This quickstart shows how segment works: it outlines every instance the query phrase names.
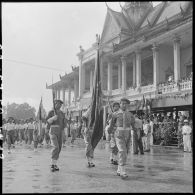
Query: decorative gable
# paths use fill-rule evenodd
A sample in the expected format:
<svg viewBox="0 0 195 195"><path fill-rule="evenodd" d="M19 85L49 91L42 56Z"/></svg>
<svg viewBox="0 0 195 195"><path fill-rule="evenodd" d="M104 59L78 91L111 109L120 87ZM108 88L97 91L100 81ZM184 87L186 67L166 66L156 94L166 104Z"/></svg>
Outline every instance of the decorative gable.
<svg viewBox="0 0 195 195"><path fill-rule="evenodd" d="M120 27L108 11L106 17L103 30L101 38L101 42L104 43L112 39L117 36L120 32Z"/></svg>

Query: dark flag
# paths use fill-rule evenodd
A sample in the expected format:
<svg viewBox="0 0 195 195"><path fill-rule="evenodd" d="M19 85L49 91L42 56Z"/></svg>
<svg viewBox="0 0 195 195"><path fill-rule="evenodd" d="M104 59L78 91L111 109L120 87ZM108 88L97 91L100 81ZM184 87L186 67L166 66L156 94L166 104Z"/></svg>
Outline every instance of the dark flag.
<svg viewBox="0 0 195 195"><path fill-rule="evenodd" d="M43 117L44 119L43 107L42 100L42 96L41 99L38 112L37 115L37 119L40 121L42 121Z"/></svg>
<svg viewBox="0 0 195 195"><path fill-rule="evenodd" d="M92 133L91 144L93 149L95 149L95 148L102 137L103 135L103 116L102 97L101 83L100 74L100 63L99 48L100 38L98 35L97 45L98 43L97 55L95 67L95 71L94 76L95 74L94 82L93 86L92 99L90 106L89 121L88 126L91 131L92 129Z"/></svg>

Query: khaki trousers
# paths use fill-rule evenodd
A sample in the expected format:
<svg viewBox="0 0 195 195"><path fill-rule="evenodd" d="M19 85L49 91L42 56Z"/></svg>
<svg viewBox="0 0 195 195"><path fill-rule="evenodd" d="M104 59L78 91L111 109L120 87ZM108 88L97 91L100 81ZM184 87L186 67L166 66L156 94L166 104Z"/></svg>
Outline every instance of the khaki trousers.
<svg viewBox="0 0 195 195"><path fill-rule="evenodd" d="M131 132L130 130L116 130L115 133L116 144L118 149L118 154L119 160L118 164L121 166L125 165L127 160L127 156L129 149L130 144Z"/></svg>

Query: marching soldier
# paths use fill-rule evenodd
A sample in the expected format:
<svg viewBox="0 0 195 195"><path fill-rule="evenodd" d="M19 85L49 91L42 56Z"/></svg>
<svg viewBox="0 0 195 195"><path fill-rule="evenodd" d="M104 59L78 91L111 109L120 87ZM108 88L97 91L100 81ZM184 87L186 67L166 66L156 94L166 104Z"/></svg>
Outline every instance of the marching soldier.
<svg viewBox="0 0 195 195"><path fill-rule="evenodd" d="M76 138L76 135L78 127L76 121L74 120L72 120L72 122L70 126L71 142L71 145L72 147Z"/></svg>
<svg viewBox="0 0 195 195"><path fill-rule="evenodd" d="M50 128L49 133L52 144L54 148L53 148L51 157L51 161L52 165L51 166L51 170L52 172L57 171L59 171L59 169L57 165L57 160L59 159L59 155L61 150L62 144L62 132L63 132L66 125L65 122L65 116L63 112L60 109L63 103L61 100L55 100L54 103L54 110L51 110L48 114L47 118L46 119Z"/></svg>
<svg viewBox="0 0 195 195"><path fill-rule="evenodd" d="M130 101L128 99L124 98L123 97L120 101L120 110L113 114L112 117L111 124L111 128L113 128L116 124L116 129L115 134L116 142L119 153L119 160L118 164L117 175L121 176L122 179L124 179L128 177L127 173L126 175L125 167L127 159L127 155L129 150L130 139L131 135L131 129L135 130L134 123L135 125L135 120L133 114L128 111L127 110L127 104L130 104Z"/></svg>
<svg viewBox="0 0 195 195"><path fill-rule="evenodd" d="M35 125L33 123L33 118L30 118L29 121L27 128L27 132L28 142L29 147L31 147L31 144L33 140L33 133L35 129Z"/></svg>
<svg viewBox="0 0 195 195"><path fill-rule="evenodd" d="M23 140L25 140L24 133L25 129L24 122L21 120L20 119L19 125L18 129L19 127L19 140L21 146Z"/></svg>
<svg viewBox="0 0 195 195"><path fill-rule="evenodd" d="M28 142L28 131L27 133L28 129L28 124L29 120L27 118L24 125L24 130L25 128L24 132L25 144L29 143Z"/></svg>
<svg viewBox="0 0 195 195"><path fill-rule="evenodd" d="M111 131L107 133L111 134L110 135L110 150L111 148L110 160L111 164L118 165L117 157L118 151L118 149L116 144L115 135L116 127L115 125L112 129L108 128ZM109 116L110 120L109 122L111 122L112 114L113 114L119 110L120 106L121 105L117 102L114 102L113 105L113 113Z"/></svg>
<svg viewBox="0 0 195 195"><path fill-rule="evenodd" d="M95 167L95 164L92 162L94 157L94 151L91 144L92 130L91 132L89 128L88 127L88 120L90 119L88 119L90 112L90 106L87 111L84 113L83 113L82 117L83 125L82 132L84 139L85 145L86 145L85 149L87 161L88 161L87 165L89 168L94 167Z"/></svg>
<svg viewBox="0 0 195 195"><path fill-rule="evenodd" d="M150 150L150 142L151 128L149 124L149 120L148 119L144 119L143 129L144 133L144 137L143 135L142 140L144 151L145 152L149 152Z"/></svg>
<svg viewBox="0 0 195 195"><path fill-rule="evenodd" d="M14 144L15 138L15 128L14 119L13 117L9 117L8 122L6 126L7 134L7 141L8 149L8 153L12 153L11 152L10 148L11 150L11 145Z"/></svg>

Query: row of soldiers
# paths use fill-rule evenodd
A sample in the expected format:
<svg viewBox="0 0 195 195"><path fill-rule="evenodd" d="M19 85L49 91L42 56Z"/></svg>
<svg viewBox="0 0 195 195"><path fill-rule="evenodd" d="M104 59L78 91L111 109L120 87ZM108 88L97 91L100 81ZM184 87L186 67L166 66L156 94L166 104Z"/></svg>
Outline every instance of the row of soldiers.
<svg viewBox="0 0 195 195"><path fill-rule="evenodd" d="M36 151L39 143L40 146L44 145L43 144L44 139L47 145L51 144L50 143L50 140L48 132L46 128L46 122L44 121L41 122L41 130L38 122L32 118L25 120L17 120L12 117L9 117L7 121L4 118L3 121L2 133L3 135L3 142L6 143L7 143L8 149L8 153L11 153L11 148L15 148L15 144L19 144L21 145L24 143L30 148L33 142L34 150L35 151Z"/></svg>
<svg viewBox="0 0 195 195"><path fill-rule="evenodd" d="M6 143L8 147L8 153L11 153L11 148L15 148L16 143L17 144L22 145L24 142L30 149L33 142L34 151L38 151L37 150L38 147L42 147L45 141L46 146L49 147L51 146L51 142L49 134L49 130L47 126L46 120L42 120L40 125L40 121L35 120L32 118L24 120L19 120L12 118L14 117L9 117L7 121L3 118L2 134L3 139L3 143ZM65 147L65 143L67 139L68 133L68 128L70 128L71 144L71 146L73 146L77 136L79 134L78 129L79 129L79 125L76 120L73 119L69 122L67 122L67 126L64 129L62 139L63 146Z"/></svg>

